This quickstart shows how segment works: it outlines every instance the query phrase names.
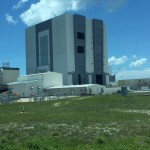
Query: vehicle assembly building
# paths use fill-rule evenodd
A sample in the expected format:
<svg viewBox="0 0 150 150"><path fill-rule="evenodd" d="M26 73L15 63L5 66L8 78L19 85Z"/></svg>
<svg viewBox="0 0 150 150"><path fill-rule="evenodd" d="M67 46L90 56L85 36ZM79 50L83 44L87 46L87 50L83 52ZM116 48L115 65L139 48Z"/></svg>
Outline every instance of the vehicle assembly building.
<svg viewBox="0 0 150 150"><path fill-rule="evenodd" d="M96 84L107 85L109 84L108 58L107 53L106 38L106 34L104 22L102 20L94 19L89 19L84 16L79 15L75 14L76 15L68 14L65 14L58 16L30 27L26 29L26 67L27 75L31 74L42 73L49 71L53 72L57 72L63 74L63 84L66 85Z"/></svg>

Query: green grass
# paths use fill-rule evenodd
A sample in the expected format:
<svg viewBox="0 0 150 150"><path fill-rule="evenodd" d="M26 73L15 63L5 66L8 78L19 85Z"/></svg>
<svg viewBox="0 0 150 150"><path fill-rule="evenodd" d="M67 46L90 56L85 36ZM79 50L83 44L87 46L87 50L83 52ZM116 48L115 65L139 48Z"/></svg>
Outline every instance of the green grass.
<svg viewBox="0 0 150 150"><path fill-rule="evenodd" d="M65 100L58 100L42 102L18 103L4 105L0 105L0 149L5 150L48 150L100 150L98 149L107 150L149 150L150 144L150 96L129 96L123 97L119 95L105 95L103 96L82 97L63 99ZM26 108L25 109L25 113L22 112L22 107Z"/></svg>

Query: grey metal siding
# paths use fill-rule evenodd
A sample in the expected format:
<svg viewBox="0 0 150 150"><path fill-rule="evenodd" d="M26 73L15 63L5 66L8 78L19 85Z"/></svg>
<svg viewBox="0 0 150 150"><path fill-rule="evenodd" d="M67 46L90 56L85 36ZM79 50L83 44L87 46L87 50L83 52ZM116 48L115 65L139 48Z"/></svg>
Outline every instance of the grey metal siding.
<svg viewBox="0 0 150 150"><path fill-rule="evenodd" d="M93 19L93 43L94 59L94 72L93 81L94 83L103 84L103 72L104 68L103 67L103 21L101 20Z"/></svg>
<svg viewBox="0 0 150 150"><path fill-rule="evenodd" d="M41 55L41 65L47 65L48 63L48 56L47 58L48 54L48 37L46 36L42 36L44 37L40 37L40 49L41 53L40 51Z"/></svg>
<svg viewBox="0 0 150 150"><path fill-rule="evenodd" d="M35 26L33 26L28 28L27 28L25 32L26 44L26 73L29 74L37 73L37 69L36 58L36 35Z"/></svg>
<svg viewBox="0 0 150 150"><path fill-rule="evenodd" d="M74 36L75 42L74 40L75 50L75 74L73 76L73 84L86 84L87 82L86 67L86 63L85 65L86 61L86 57L85 52L86 54L85 37L85 28L86 24L85 20L85 16L83 16L75 14L74 17ZM82 34L82 36L80 39L79 34Z"/></svg>
<svg viewBox="0 0 150 150"><path fill-rule="evenodd" d="M37 46L36 53L37 51L36 55L37 53L36 58L37 62L37 66L39 66L39 58L38 60L39 56L39 48L38 37L38 33L44 31L48 29L49 31L49 36L50 50L49 49L50 53L50 69L49 67L50 71L53 71L53 47L52 32L52 19L45 21L36 25L36 48Z"/></svg>

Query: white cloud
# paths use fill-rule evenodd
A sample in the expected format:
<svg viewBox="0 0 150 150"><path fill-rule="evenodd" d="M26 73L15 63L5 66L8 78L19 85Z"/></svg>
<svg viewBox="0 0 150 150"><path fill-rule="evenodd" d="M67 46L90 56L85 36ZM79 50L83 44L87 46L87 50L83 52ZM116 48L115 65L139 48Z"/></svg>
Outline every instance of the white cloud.
<svg viewBox="0 0 150 150"><path fill-rule="evenodd" d="M121 71L116 74L116 80L121 80L124 79L122 80L129 79L135 79L146 78L150 78L150 68L147 69L137 70L128 71L130 70Z"/></svg>
<svg viewBox="0 0 150 150"><path fill-rule="evenodd" d="M24 4L25 3L29 1L27 0L20 0L17 4L13 6L13 9L17 9L21 8Z"/></svg>
<svg viewBox="0 0 150 150"><path fill-rule="evenodd" d="M147 62L147 59L146 58L142 58L133 62L131 62L129 66L132 67L138 67L142 65Z"/></svg>
<svg viewBox="0 0 150 150"><path fill-rule="evenodd" d="M91 7L91 6L96 4L101 6L105 6L103 5L106 4L106 9L112 10L122 6L127 0L113 0L113 2L112 4L112 0L39 0L37 3L33 4L31 4L30 8L24 12L20 15L21 20L28 26L34 25L35 24L41 22L59 15L68 11L77 11L82 9L86 9L87 7ZM18 2L18 6L20 5Z"/></svg>
<svg viewBox="0 0 150 150"><path fill-rule="evenodd" d="M128 60L127 56L124 56L117 58L113 56L112 57L108 59L109 66L110 65L119 65L123 64Z"/></svg>
<svg viewBox="0 0 150 150"><path fill-rule="evenodd" d="M118 9L122 7L126 4L128 0L105 0L104 2L104 6L107 11L110 12L116 11Z"/></svg>
<svg viewBox="0 0 150 150"><path fill-rule="evenodd" d="M82 8L82 9L86 7L86 5L85 1L81 0L40 0L38 3L34 4L31 5L29 9L20 15L21 20L28 26L30 26L34 24L38 23L59 15L66 12L67 11L76 11Z"/></svg>
<svg viewBox="0 0 150 150"><path fill-rule="evenodd" d="M17 20L14 20L13 16L12 16L7 13L6 15L5 13L5 17L8 23L16 24L17 22Z"/></svg>

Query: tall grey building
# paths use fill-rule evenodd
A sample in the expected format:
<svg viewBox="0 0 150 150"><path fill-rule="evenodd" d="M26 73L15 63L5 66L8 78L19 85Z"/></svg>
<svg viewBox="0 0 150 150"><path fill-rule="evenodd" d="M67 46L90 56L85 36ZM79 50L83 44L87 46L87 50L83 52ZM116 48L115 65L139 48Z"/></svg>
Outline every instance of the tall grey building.
<svg viewBox="0 0 150 150"><path fill-rule="evenodd" d="M106 39L105 26L103 20L93 19L89 19L84 16L78 15L64 14L48 20L35 25L26 29L26 67L27 74L37 73L41 72L52 71L64 74L63 75L63 79L64 85L75 84L91 84L95 83L105 85L107 85L109 81L108 66L108 60L106 43Z"/></svg>

